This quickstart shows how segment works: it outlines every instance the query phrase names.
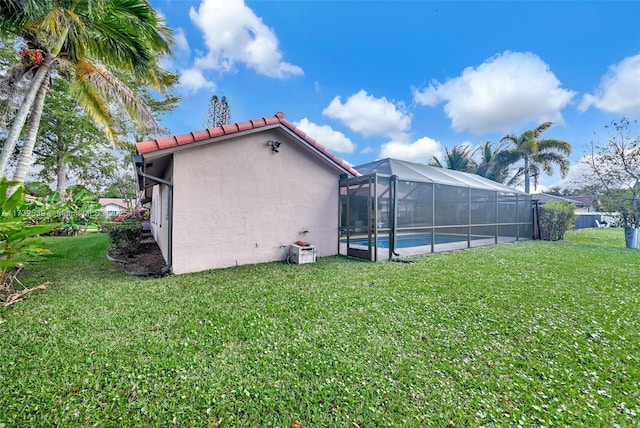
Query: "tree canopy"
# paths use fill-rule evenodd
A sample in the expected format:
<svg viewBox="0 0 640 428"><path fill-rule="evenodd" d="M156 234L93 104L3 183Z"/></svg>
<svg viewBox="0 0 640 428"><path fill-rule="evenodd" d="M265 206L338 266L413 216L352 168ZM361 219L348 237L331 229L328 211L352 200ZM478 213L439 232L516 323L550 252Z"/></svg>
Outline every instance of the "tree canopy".
<svg viewBox="0 0 640 428"><path fill-rule="evenodd" d="M206 127L216 127L231 123L231 111L225 95L221 98L214 94L211 96L206 119L204 125Z"/></svg>
<svg viewBox="0 0 640 428"><path fill-rule="evenodd" d="M0 28L23 39L27 46L21 52L21 60L17 67L34 69L35 73L30 78L27 91L15 116L0 157L0 175L6 173L6 166L28 116L28 129L14 177L21 182L29 165L39 125L39 115L42 110L49 80L53 72L66 71L72 84L71 92L91 119L100 125L109 139L115 142L114 115L125 113L141 127L154 126L154 116L139 97L135 87L129 87L117 74L130 76L138 85L150 86L162 91L165 87L167 73L160 66L160 59L171 50L171 32L160 17L145 0L100 0L90 1L51 0L33 1L0 0Z"/></svg>
<svg viewBox="0 0 640 428"><path fill-rule="evenodd" d="M609 210L621 212L625 226L640 227L640 128L638 121L623 117L619 120L615 120L605 127L605 135L597 135L597 142L591 142L590 151L583 162L590 174L585 175L585 180L592 183L598 184L603 188L602 202Z"/></svg>
<svg viewBox="0 0 640 428"><path fill-rule="evenodd" d="M500 142L509 143L508 147L500 153L500 162L510 166L522 162L523 164L516 172L514 179L524 177L525 192L530 194L530 186L532 179L536 188L538 179L542 171L550 175L554 172L554 166L558 166L562 177L566 177L569 170L570 164L568 157L571 153L571 144L565 141L557 139L540 139L541 135L552 126L552 122L545 122L534 129L526 131L519 135L510 134L502 138Z"/></svg>

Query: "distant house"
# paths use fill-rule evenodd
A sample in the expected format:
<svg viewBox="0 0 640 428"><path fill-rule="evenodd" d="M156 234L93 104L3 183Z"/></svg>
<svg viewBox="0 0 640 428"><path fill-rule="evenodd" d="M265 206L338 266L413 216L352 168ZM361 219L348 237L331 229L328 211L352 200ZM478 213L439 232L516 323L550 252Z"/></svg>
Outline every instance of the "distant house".
<svg viewBox="0 0 640 428"><path fill-rule="evenodd" d="M576 207L576 211L584 209L584 203L578 200L572 199L568 197L564 197L542 193L536 194L531 194L532 201L537 201L541 205L545 204L549 202L567 202L572 204Z"/></svg>
<svg viewBox="0 0 640 428"><path fill-rule="evenodd" d="M597 203L597 198L593 195L587 195L583 196L566 196L566 200L578 202L582 204L582 207L578 208L576 212L579 213L589 213L597 211L596 209Z"/></svg>
<svg viewBox="0 0 640 428"><path fill-rule="evenodd" d="M314 244L319 256L338 255L339 195L339 180L341 175L352 176L360 175L350 165L336 157L286 119L281 112L273 116L137 143L136 166L140 188L145 191L144 198L151 201L151 231L167 262L167 269L179 274L217 268L285 259L289 245L298 240Z"/></svg>
<svg viewBox="0 0 640 428"><path fill-rule="evenodd" d="M129 208L137 206L135 200L126 201L126 199L110 198L100 198L98 202L101 206L100 211L104 213L107 219L112 219L128 212Z"/></svg>

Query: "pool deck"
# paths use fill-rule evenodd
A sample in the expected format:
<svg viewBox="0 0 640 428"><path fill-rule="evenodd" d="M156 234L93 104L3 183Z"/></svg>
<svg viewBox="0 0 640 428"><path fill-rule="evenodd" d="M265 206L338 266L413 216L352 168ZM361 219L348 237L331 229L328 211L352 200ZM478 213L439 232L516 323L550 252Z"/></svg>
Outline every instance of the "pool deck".
<svg viewBox="0 0 640 428"><path fill-rule="evenodd" d="M449 243L435 244L433 253L445 252L485 246L496 245L496 241L495 237L480 239L472 239L469 247L467 240L463 240ZM430 244L423 246L419 246L396 249L396 253L401 257L409 257L432 254L432 249ZM378 261L385 261L389 259L389 248L378 248ZM514 237L498 236L497 244L515 242L518 240ZM340 255L347 255L347 246L345 242L340 242ZM367 250L367 246L359 245L351 245L351 248L363 250ZM375 251L374 247L371 251Z"/></svg>

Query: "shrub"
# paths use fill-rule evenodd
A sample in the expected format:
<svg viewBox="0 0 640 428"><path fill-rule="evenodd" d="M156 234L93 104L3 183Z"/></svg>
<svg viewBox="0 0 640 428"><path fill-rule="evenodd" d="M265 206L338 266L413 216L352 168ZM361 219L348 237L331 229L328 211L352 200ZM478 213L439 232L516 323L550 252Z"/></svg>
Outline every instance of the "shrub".
<svg viewBox="0 0 640 428"><path fill-rule="evenodd" d="M554 201L545 204L540 207L540 226L542 239L555 241L563 239L566 231L573 228L575 217L575 206L569 202L558 202Z"/></svg>
<svg viewBox="0 0 640 428"><path fill-rule="evenodd" d="M142 223L138 220L124 220L126 221L108 223L104 225L104 229L109 235L112 248L120 250L130 255L139 249L142 233Z"/></svg>
<svg viewBox="0 0 640 428"><path fill-rule="evenodd" d="M48 234L58 236L73 236L86 233L87 228L91 225L97 225L104 218L104 214L99 211L100 205L93 197L83 190L77 194L73 194L70 198L60 202L57 192L47 197L39 198L35 200L28 201L25 205L24 213L29 224L51 223L54 222L59 225Z"/></svg>
<svg viewBox="0 0 640 428"><path fill-rule="evenodd" d="M10 270L28 262L34 257L47 251L41 247L41 242L30 238L47 233L58 224L30 224L26 215L24 192L24 187L20 186L18 182L8 181L4 178L0 178L0 285L4 285L11 280L7 275ZM10 189L15 186L15 190L11 193Z"/></svg>

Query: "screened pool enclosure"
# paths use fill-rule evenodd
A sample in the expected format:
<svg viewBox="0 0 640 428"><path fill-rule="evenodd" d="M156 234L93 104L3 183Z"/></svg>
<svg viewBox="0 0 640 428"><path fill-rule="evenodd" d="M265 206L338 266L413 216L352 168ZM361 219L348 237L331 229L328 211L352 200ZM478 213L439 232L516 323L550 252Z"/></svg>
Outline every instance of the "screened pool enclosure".
<svg viewBox="0 0 640 428"><path fill-rule="evenodd" d="M531 199L530 195L476 175L393 159L385 159L356 167L362 176L349 178L344 175L340 182L340 254L375 261L389 260L400 257L488 245L532 238L533 230Z"/></svg>

